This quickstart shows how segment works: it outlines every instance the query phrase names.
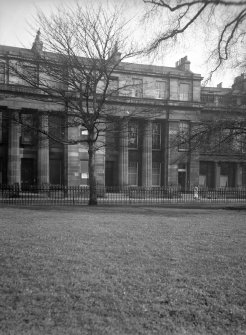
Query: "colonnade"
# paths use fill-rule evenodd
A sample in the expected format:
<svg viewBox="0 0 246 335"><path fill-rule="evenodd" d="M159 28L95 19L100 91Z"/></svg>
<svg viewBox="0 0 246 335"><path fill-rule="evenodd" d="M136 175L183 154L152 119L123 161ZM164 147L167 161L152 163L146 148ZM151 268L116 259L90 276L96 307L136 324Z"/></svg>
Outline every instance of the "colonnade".
<svg viewBox="0 0 246 335"><path fill-rule="evenodd" d="M20 146L21 126L19 119L19 110L11 110L12 117L10 118L8 134L8 154L7 177L7 181L9 185L17 183L21 185L21 160L23 157L23 150ZM47 184L50 182L49 174L50 176L49 147L49 140L45 133L47 133L49 125L47 113L39 113L38 118L39 128L41 131L38 135L36 160L37 158L37 181L38 185ZM141 158L141 186L146 187L152 187L152 122L149 120L143 123ZM118 182L120 187L128 186L128 174L129 158L128 137L127 124L123 122L119 142L118 167ZM242 165L239 163L235 163L235 186L238 187L242 186ZM214 185L216 188L220 187L221 173L221 168L219 163L215 161L215 166L214 175L215 181Z"/></svg>
<svg viewBox="0 0 246 335"><path fill-rule="evenodd" d="M152 187L152 121L145 121L143 128L143 136L142 159L141 170L142 180L142 186L147 187ZM127 122L123 122L121 128L119 144L119 158L118 162L119 166L119 187L123 187L128 185L128 167L129 163L128 146L128 139Z"/></svg>
<svg viewBox="0 0 246 335"><path fill-rule="evenodd" d="M21 183L21 158L23 158L23 151L20 147L21 125L19 121L19 111L11 111L11 116L9 125L8 138L8 165L7 169L8 183L9 184ZM37 180L39 185L49 183L49 140L45 134L48 130L48 114L40 114L38 118L40 132L38 136L37 153Z"/></svg>

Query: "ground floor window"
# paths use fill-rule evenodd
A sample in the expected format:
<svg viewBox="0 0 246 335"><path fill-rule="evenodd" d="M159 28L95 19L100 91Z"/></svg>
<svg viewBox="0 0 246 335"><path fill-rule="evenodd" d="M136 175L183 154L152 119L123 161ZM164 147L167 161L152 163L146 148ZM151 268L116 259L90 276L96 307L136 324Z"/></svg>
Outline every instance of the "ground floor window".
<svg viewBox="0 0 246 335"><path fill-rule="evenodd" d="M203 187L215 188L215 164L214 162L210 162L202 161L200 162L199 181L199 185Z"/></svg>
<svg viewBox="0 0 246 335"><path fill-rule="evenodd" d="M138 163L133 161L131 161L129 162L128 171L128 184L133 186L137 186L138 184Z"/></svg>
<svg viewBox="0 0 246 335"><path fill-rule="evenodd" d="M161 163L159 162L152 162L152 186L160 186L161 182Z"/></svg>
<svg viewBox="0 0 246 335"><path fill-rule="evenodd" d="M81 160L80 163L81 180L81 184L84 185L88 185L89 176L88 169L88 160Z"/></svg>
<svg viewBox="0 0 246 335"><path fill-rule="evenodd" d="M235 172L236 168L235 163L227 162L223 162L221 163L220 174L220 187L235 187Z"/></svg>
<svg viewBox="0 0 246 335"><path fill-rule="evenodd" d="M49 165L50 167L50 184L55 185L62 185L63 183L63 163L61 159L50 159Z"/></svg>
<svg viewBox="0 0 246 335"><path fill-rule="evenodd" d="M199 185L202 186L211 188L218 187L235 187L236 181L236 163L232 162L208 162L202 161L200 162Z"/></svg>
<svg viewBox="0 0 246 335"><path fill-rule="evenodd" d="M4 183L3 182L3 169L2 158L0 158L0 184Z"/></svg>
<svg viewBox="0 0 246 335"><path fill-rule="evenodd" d="M246 163L243 163L242 166L242 185L245 186L246 186Z"/></svg>
<svg viewBox="0 0 246 335"><path fill-rule="evenodd" d="M36 160L32 158L22 158L21 161L21 183L22 189L30 189L28 188L32 185L35 185L37 181L36 176L37 176L36 165Z"/></svg>
<svg viewBox="0 0 246 335"><path fill-rule="evenodd" d="M181 163L179 164L178 165L178 184L181 189L181 190L185 190L187 185L187 164L185 163Z"/></svg>

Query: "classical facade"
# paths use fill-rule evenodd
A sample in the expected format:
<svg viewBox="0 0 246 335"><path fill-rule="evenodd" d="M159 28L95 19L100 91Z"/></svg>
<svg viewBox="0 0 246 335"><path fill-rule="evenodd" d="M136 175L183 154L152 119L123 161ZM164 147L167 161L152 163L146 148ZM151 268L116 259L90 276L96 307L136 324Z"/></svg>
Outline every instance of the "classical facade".
<svg viewBox="0 0 246 335"><path fill-rule="evenodd" d="M209 151L206 146L194 151L189 149L189 143L173 145L179 133L188 133L197 124L205 120L218 118L227 111L229 103L234 105L233 118L244 116L246 107L245 95L246 91L246 79L244 75L236 78L232 88L222 88L220 84L215 88L201 88L202 76L190 71L190 63L185 56L179 60L174 67L157 66L128 63L120 63L114 76L116 83L126 79L134 84L115 98L115 106L125 113L134 114L134 110L143 111L143 117L139 113L123 127L129 131L122 131L115 136L111 133L105 133L106 146L97 151L95 162L98 183L107 187L116 186L120 187L129 185L149 187L158 187L171 185L183 188L199 185L206 187L239 187L246 186L246 158L244 145L228 150ZM21 80L10 73L8 64L19 57L28 57L33 50L4 46L0 46L0 184L40 185L45 184L86 185L88 181L88 151L84 144L64 145L46 137L45 132L55 133L64 131L63 120L59 115L62 107L38 92ZM74 127L66 130L70 136L86 136L85 130ZM144 118L144 111L153 112L153 117ZM35 132L35 128L42 129L40 133ZM29 124L28 128L22 125Z"/></svg>

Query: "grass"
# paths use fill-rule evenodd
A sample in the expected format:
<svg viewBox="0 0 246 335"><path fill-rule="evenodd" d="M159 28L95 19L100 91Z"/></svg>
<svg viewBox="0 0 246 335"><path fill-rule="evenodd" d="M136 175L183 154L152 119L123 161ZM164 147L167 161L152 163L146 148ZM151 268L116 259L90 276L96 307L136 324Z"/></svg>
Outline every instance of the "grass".
<svg viewBox="0 0 246 335"><path fill-rule="evenodd" d="M53 210L18 208L0 208L0 334L33 335L40 334L65 335L86 334L211 334L246 334L246 211L198 210L147 208L62 208Z"/></svg>

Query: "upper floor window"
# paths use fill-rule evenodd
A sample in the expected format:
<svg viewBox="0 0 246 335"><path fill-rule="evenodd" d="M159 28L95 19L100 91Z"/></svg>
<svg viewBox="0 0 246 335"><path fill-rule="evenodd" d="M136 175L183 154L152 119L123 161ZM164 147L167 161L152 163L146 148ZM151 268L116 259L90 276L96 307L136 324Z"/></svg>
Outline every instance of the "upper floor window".
<svg viewBox="0 0 246 335"><path fill-rule="evenodd" d="M5 83L5 64L4 63L0 63L0 83Z"/></svg>
<svg viewBox="0 0 246 335"><path fill-rule="evenodd" d="M152 186L160 186L161 182L161 163L159 162L152 162Z"/></svg>
<svg viewBox="0 0 246 335"><path fill-rule="evenodd" d="M61 145L61 141L64 137L65 133L64 124L64 119L55 114L50 114L48 120L49 134L51 135L50 144L54 147L60 147ZM51 138L53 137L54 139Z"/></svg>
<svg viewBox="0 0 246 335"><path fill-rule="evenodd" d="M136 97L141 98L143 95L143 83L142 79L140 79L134 78L133 81L133 96Z"/></svg>
<svg viewBox="0 0 246 335"><path fill-rule="evenodd" d="M128 166L128 184L132 186L137 186L138 184L138 162L134 161L129 161Z"/></svg>
<svg viewBox="0 0 246 335"><path fill-rule="evenodd" d="M231 143L233 151L237 153L245 153L246 151L246 135L242 133L237 133L236 131L232 131L232 138Z"/></svg>
<svg viewBox="0 0 246 335"><path fill-rule="evenodd" d="M182 151L188 151L189 149L189 140L190 142L189 135L190 135L189 132L190 127L189 126L189 122L187 121L181 121L179 124L179 150Z"/></svg>
<svg viewBox="0 0 246 335"><path fill-rule="evenodd" d="M108 89L108 93L114 96L118 95L119 87L119 81L118 77L110 77L109 82Z"/></svg>
<svg viewBox="0 0 246 335"><path fill-rule="evenodd" d="M212 94L201 94L201 101L205 103L214 103L214 97L216 97Z"/></svg>
<svg viewBox="0 0 246 335"><path fill-rule="evenodd" d="M180 86L180 90L179 94L180 100L185 101L191 100L190 99L190 85L186 83L181 83Z"/></svg>
<svg viewBox="0 0 246 335"><path fill-rule="evenodd" d="M138 124L135 122L131 122L128 127L128 144L129 148L137 148L138 146Z"/></svg>
<svg viewBox="0 0 246 335"><path fill-rule="evenodd" d="M242 134L241 139L241 151L242 153L246 153L246 135L244 134Z"/></svg>
<svg viewBox="0 0 246 335"><path fill-rule="evenodd" d="M9 116L7 112L3 110L2 112L0 109L0 143L6 143L8 140L8 130Z"/></svg>
<svg viewBox="0 0 246 335"><path fill-rule="evenodd" d="M85 140L85 142L88 138L88 130L87 129L83 127L83 128L80 129L80 136L81 140Z"/></svg>
<svg viewBox="0 0 246 335"><path fill-rule="evenodd" d="M156 81L155 85L156 93L156 98L159 99L163 99L167 97L167 83L163 81Z"/></svg>
<svg viewBox="0 0 246 335"><path fill-rule="evenodd" d="M37 69L35 66L31 65L22 65L22 73L20 74L21 80L21 84L25 86L33 86L37 85L37 78L38 80L37 73Z"/></svg>
<svg viewBox="0 0 246 335"><path fill-rule="evenodd" d="M21 143L30 145L33 144L34 134L34 121L33 114L22 114L21 117L22 124L21 129Z"/></svg>
<svg viewBox="0 0 246 335"><path fill-rule="evenodd" d="M88 130L86 128L82 128L81 131L81 136L88 136Z"/></svg>
<svg viewBox="0 0 246 335"><path fill-rule="evenodd" d="M157 122L153 122L152 127L152 148L155 149L160 149L161 145L161 124Z"/></svg>

